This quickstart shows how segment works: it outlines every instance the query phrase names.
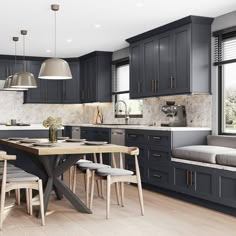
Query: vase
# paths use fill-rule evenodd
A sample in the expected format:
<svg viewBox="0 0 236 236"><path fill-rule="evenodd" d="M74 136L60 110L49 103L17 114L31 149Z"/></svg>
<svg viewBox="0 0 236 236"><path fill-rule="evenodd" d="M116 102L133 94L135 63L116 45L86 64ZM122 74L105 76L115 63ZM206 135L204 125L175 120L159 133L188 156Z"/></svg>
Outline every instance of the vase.
<svg viewBox="0 0 236 236"><path fill-rule="evenodd" d="M56 143L57 141L57 128L51 128L50 126L49 131L49 142Z"/></svg>

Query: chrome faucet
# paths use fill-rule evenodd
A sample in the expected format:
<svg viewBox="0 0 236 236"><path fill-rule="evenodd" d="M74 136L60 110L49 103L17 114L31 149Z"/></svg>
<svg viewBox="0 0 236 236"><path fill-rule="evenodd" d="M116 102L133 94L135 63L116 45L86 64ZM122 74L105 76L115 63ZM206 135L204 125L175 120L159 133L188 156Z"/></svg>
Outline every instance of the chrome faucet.
<svg viewBox="0 0 236 236"><path fill-rule="evenodd" d="M125 108L125 124L128 124L129 117L128 110L126 102L122 100L118 100L116 103L116 107L118 110L118 103L120 102L124 104Z"/></svg>

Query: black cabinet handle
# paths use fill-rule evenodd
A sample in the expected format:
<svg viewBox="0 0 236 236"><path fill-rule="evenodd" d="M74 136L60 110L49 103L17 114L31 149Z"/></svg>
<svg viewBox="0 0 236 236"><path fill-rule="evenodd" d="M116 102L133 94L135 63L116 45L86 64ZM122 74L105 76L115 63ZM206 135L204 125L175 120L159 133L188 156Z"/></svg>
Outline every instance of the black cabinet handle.
<svg viewBox="0 0 236 236"><path fill-rule="evenodd" d="M129 134L131 135L127 135L130 137L137 137L137 135Z"/></svg>
<svg viewBox="0 0 236 236"><path fill-rule="evenodd" d="M157 178L161 178L163 176L159 175L155 174L156 175L152 175L152 176Z"/></svg>
<svg viewBox="0 0 236 236"><path fill-rule="evenodd" d="M162 137L154 136L153 139L158 140L162 139L160 138Z"/></svg>
<svg viewBox="0 0 236 236"><path fill-rule="evenodd" d="M154 157L161 157L161 155L159 154L154 154L156 153L152 154Z"/></svg>

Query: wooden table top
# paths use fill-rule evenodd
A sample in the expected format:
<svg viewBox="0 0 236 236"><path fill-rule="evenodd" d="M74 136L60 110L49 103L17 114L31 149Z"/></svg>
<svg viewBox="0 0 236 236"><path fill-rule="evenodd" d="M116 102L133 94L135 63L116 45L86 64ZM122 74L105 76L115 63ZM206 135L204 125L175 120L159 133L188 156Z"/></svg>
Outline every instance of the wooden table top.
<svg viewBox="0 0 236 236"><path fill-rule="evenodd" d="M0 144L8 146L17 149L33 154L41 156L56 155L77 154L101 153L120 153L118 152L124 153L128 153L128 148L127 146L123 146L111 144L97 145L88 145L81 143L70 142L62 141L58 142L52 147L43 147L33 146L32 144L20 143L19 141L15 141L4 139L0 139ZM36 139L42 142L48 142L48 140L46 139Z"/></svg>

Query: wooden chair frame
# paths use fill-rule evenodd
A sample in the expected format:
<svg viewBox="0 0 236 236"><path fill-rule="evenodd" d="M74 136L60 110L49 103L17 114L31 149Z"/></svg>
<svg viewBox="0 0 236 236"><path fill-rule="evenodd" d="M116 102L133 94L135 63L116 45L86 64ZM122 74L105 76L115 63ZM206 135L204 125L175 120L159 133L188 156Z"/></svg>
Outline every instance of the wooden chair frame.
<svg viewBox="0 0 236 236"><path fill-rule="evenodd" d="M138 190L139 199L141 211L141 215L144 215L144 206L142 188L140 173L138 161L139 149L136 147L129 147L128 152L123 154L128 154L134 157L135 167L135 172L137 172L133 175L129 175L111 176L112 175L102 176L96 175L95 171L93 171L92 176L90 203L90 208L92 207L94 190L94 181L99 178L102 180L106 180L107 191L106 194L106 218L108 219L110 215L110 199L111 185L114 183L118 183L116 186L120 186L118 184L120 184L121 196L121 206L124 206L124 182L135 183L137 184ZM120 168L124 169L123 162L123 157L122 153L120 153L120 159L119 157L120 164ZM112 159L113 167L115 167L116 169L116 164L115 157L114 153L112 153Z"/></svg>
<svg viewBox="0 0 236 236"><path fill-rule="evenodd" d="M17 190L16 192L18 196L17 195L17 199L19 199L19 189L26 189L27 207L28 211L32 214L32 204L33 206L32 199L32 189L38 190L39 192L39 202L41 215L42 225L45 225L44 207L43 192L42 184L42 180L38 179L37 181L33 181L31 180L27 181L27 177L25 181L7 182L7 161L10 160L16 160L16 156L12 155L0 154L0 161L4 162L3 166L2 183L1 191L0 212L0 229L2 230L3 221L3 217L5 201L6 192L8 192L12 190Z"/></svg>

